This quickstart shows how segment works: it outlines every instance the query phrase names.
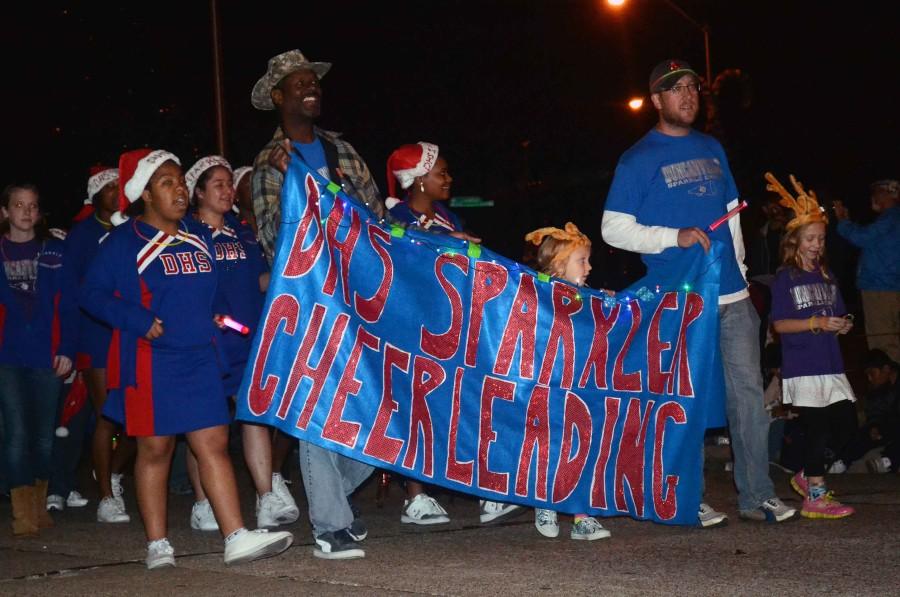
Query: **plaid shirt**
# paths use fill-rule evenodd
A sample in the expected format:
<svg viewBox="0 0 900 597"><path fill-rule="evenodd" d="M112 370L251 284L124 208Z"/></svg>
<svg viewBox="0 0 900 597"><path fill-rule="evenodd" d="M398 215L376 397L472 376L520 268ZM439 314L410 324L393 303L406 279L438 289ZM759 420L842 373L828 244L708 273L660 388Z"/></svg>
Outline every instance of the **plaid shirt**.
<svg viewBox="0 0 900 597"><path fill-rule="evenodd" d="M269 164L269 157L275 147L285 139L284 131L279 127L271 140L258 155L255 161L251 182L251 190L253 209L257 220L259 244L270 266L273 262L277 233L280 223L280 199L283 182L283 174ZM337 152L339 172L334 173L346 193L361 201L380 219L386 218L393 221L386 212L377 187L366 164L351 145L339 138L339 133L328 131L315 127L314 131L324 144L333 145Z"/></svg>

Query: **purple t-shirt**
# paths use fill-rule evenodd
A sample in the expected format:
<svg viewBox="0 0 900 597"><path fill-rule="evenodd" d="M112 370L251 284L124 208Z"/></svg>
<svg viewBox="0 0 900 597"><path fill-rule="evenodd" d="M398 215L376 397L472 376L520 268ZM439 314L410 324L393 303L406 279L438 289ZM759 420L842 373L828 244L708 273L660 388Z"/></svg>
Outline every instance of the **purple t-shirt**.
<svg viewBox="0 0 900 597"><path fill-rule="evenodd" d="M5 276L13 294L19 302L26 316L30 319L34 310L37 294L36 285L38 269L38 256L42 245L36 238L25 242L14 242L4 237L0 244Z"/></svg>
<svg viewBox="0 0 900 597"><path fill-rule="evenodd" d="M771 321L790 319L807 319L813 316L828 317L845 315L846 309L832 272L827 281L819 271L807 272L791 267L783 267L776 275L772 291ZM782 378L844 373L844 366L836 334L824 330L816 334L809 331L781 335L782 353Z"/></svg>

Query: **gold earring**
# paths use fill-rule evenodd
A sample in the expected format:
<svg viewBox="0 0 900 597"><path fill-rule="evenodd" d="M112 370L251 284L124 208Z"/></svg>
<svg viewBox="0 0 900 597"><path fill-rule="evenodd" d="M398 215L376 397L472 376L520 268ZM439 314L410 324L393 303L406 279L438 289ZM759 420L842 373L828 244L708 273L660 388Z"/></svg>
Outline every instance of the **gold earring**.
<svg viewBox="0 0 900 597"><path fill-rule="evenodd" d="M424 193L425 191L424 187L424 183L421 181L420 180L419 186L420 192Z"/></svg>

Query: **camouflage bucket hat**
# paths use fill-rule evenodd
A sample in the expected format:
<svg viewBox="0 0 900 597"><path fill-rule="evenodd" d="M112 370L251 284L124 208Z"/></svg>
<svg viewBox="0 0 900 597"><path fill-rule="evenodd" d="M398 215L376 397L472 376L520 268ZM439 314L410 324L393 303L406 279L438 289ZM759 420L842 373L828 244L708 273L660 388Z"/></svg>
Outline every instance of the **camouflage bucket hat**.
<svg viewBox="0 0 900 597"><path fill-rule="evenodd" d="M271 99L271 91L284 77L298 70L308 69L312 71L321 79L331 69L331 63L319 62L309 62L301 51L295 49L278 55L269 60L267 72L254 85L251 95L251 105L260 110L271 110L275 108Z"/></svg>

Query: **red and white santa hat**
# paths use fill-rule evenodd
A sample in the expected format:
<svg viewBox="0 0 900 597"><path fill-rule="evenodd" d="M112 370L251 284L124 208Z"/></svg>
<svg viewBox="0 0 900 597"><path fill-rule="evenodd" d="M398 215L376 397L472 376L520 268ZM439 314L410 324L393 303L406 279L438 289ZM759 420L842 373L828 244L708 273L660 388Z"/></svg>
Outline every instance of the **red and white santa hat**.
<svg viewBox="0 0 900 597"><path fill-rule="evenodd" d="M111 220L114 225L119 225L128 219L125 212L129 205L138 200L153 174L165 161L172 161L181 166L180 160L173 154L165 150L151 150L146 148L125 152L120 156L119 167L120 182L119 189L119 211L112 215Z"/></svg>
<svg viewBox="0 0 900 597"><path fill-rule="evenodd" d="M191 166L191 168L186 172L185 177L189 198L193 199L194 192L197 183L199 179L205 171L213 167L220 166L225 167L229 172L233 172L231 165L224 157L217 155L210 155L201 158Z"/></svg>
<svg viewBox="0 0 900 597"><path fill-rule="evenodd" d="M250 174L253 170L253 166L244 166L238 168L233 171L233 185L236 190L242 179L245 175Z"/></svg>
<svg viewBox="0 0 900 597"><path fill-rule="evenodd" d="M94 196L104 187L108 184L118 180L119 176L117 168L110 168L106 166L97 165L90 168L87 184L87 196L83 203L83 207L74 218L74 222L80 222L89 216L94 212L93 203Z"/></svg>
<svg viewBox="0 0 900 597"><path fill-rule="evenodd" d="M439 146L421 141L415 144L404 145L395 150L389 157L387 163L387 181L389 197L396 197L396 181L399 181L402 189L407 189L412 185L415 178L426 175L434 166L439 154Z"/></svg>

